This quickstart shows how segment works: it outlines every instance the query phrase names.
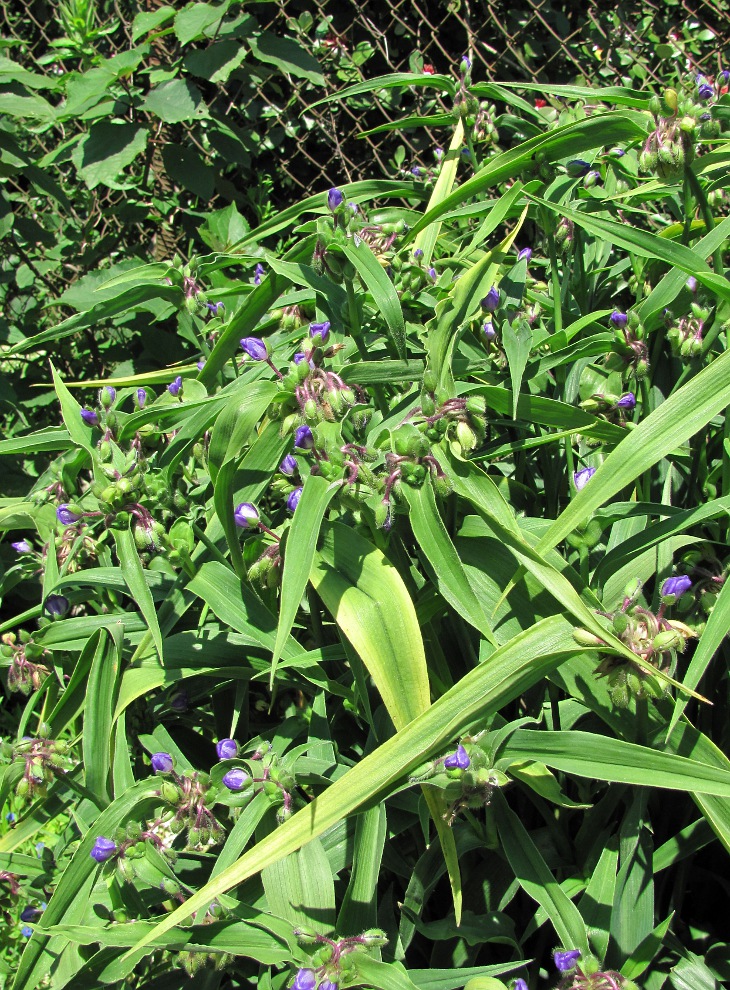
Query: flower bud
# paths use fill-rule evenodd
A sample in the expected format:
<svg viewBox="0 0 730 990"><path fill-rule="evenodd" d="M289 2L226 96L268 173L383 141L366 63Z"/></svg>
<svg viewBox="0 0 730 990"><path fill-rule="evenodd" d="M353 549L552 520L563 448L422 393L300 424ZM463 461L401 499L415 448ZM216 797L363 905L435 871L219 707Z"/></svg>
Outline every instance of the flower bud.
<svg viewBox="0 0 730 990"><path fill-rule="evenodd" d="M241 528L255 528L258 524L260 518L257 508L251 503L240 503L234 511L234 520L237 526Z"/></svg>
<svg viewBox="0 0 730 990"><path fill-rule="evenodd" d="M259 361L266 361L269 356L267 345L262 339L254 337L248 337L240 340L240 345L245 354L249 356L252 360Z"/></svg>
<svg viewBox="0 0 730 990"><path fill-rule="evenodd" d="M251 779L250 775L240 768L235 768L230 770L223 776L222 781L223 785L228 789L235 792L243 790L251 786Z"/></svg>
<svg viewBox="0 0 730 990"><path fill-rule="evenodd" d="M98 836L92 849L90 855L97 863L102 863L107 861L117 853L117 846L114 841L103 836Z"/></svg>
<svg viewBox="0 0 730 990"><path fill-rule="evenodd" d="M663 600L666 600L668 604L671 604L689 591L692 586L692 580L686 575L679 575L666 579L662 584L660 593Z"/></svg>
<svg viewBox="0 0 730 990"><path fill-rule="evenodd" d="M238 744L232 738L225 738L220 740L216 744L216 751L219 760L225 760L234 759L238 754Z"/></svg>
<svg viewBox="0 0 730 990"><path fill-rule="evenodd" d="M333 214L342 206L344 199L342 192L336 188L331 188L328 193L327 200L328 207ZM298 988L298 990L305 990L305 988Z"/></svg>
<svg viewBox="0 0 730 990"><path fill-rule="evenodd" d="M62 503L56 509L56 515L58 520L62 525L67 526L71 525L79 521L82 517L84 513L80 506L73 503Z"/></svg>
<svg viewBox="0 0 730 990"><path fill-rule="evenodd" d="M98 425L99 421L97 413L93 410L82 408L80 412L80 416L85 424L93 427Z"/></svg>
<svg viewBox="0 0 730 990"><path fill-rule="evenodd" d="M183 388L183 381L182 376L177 376L167 387L168 392L174 397L178 397Z"/></svg>
<svg viewBox="0 0 730 990"><path fill-rule="evenodd" d="M286 504L289 511L293 513L296 509L299 503L303 491L303 487L299 486L290 493L286 501Z"/></svg>
<svg viewBox="0 0 730 990"><path fill-rule="evenodd" d="M573 478L575 486L577 492L580 492L587 484L596 472L596 468L590 467L586 467L574 473Z"/></svg>
<svg viewBox="0 0 730 990"><path fill-rule="evenodd" d="M494 312L497 308L499 304L500 296L499 290L496 286L492 286L486 296L481 301L482 308L489 312Z"/></svg>
<svg viewBox="0 0 730 990"><path fill-rule="evenodd" d="M311 428L306 425L301 425L295 431L295 446L300 449L305 450L311 450L314 446L314 439Z"/></svg>
<svg viewBox="0 0 730 990"><path fill-rule="evenodd" d="M64 595L51 594L45 599L44 607L51 615L59 617L64 615L70 610L70 602Z"/></svg>
<svg viewBox="0 0 730 990"><path fill-rule="evenodd" d="M152 768L155 773L168 773L172 772L174 764L172 756L170 754L163 752L157 752L151 756L151 764Z"/></svg>
<svg viewBox="0 0 730 990"><path fill-rule="evenodd" d="M455 752L446 757L443 762L444 768L449 770L453 769L464 770L468 768L471 764L470 758L466 750L460 743Z"/></svg>

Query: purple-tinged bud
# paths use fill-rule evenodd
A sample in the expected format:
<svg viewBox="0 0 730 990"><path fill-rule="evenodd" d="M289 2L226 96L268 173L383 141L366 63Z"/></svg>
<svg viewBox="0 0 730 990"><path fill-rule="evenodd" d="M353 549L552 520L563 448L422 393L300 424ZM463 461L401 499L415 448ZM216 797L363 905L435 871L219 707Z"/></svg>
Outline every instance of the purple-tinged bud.
<svg viewBox="0 0 730 990"><path fill-rule="evenodd" d="M692 580L686 575L679 575L667 579L662 583L660 594L662 598L671 598L672 601L678 599L692 588Z"/></svg>
<svg viewBox="0 0 730 990"><path fill-rule="evenodd" d="M360 211L359 205L354 202L350 202L346 205L353 215L358 214Z"/></svg>
<svg viewBox="0 0 730 990"><path fill-rule="evenodd" d="M434 150L434 155L436 160L440 162L444 155L444 150L440 147L436 147Z"/></svg>
<svg viewBox="0 0 730 990"><path fill-rule="evenodd" d="M189 704L189 698L187 692L183 689L179 689L172 697L170 701L170 706L173 711L180 713L187 711Z"/></svg>
<svg viewBox="0 0 730 990"><path fill-rule="evenodd" d="M21 933L23 937L28 938L32 937L33 933L33 929L26 925L21 927Z"/></svg>
<svg viewBox="0 0 730 990"><path fill-rule="evenodd" d="M64 595L50 594L46 599L44 605L47 612L54 616L63 616L70 610L70 602Z"/></svg>
<svg viewBox="0 0 730 990"><path fill-rule="evenodd" d="M616 404L617 407L625 410L632 411L636 406L636 398L633 392L627 392L621 396Z"/></svg>
<svg viewBox="0 0 730 990"><path fill-rule="evenodd" d="M561 950L553 952L553 957L556 968L561 972L568 972L575 968L578 960L581 956L581 950L573 949L575 950Z"/></svg>
<svg viewBox="0 0 730 990"><path fill-rule="evenodd" d="M216 744L216 751L219 759L222 760L234 759L238 754L238 744L232 738L225 738L220 740Z"/></svg>
<svg viewBox="0 0 730 990"><path fill-rule="evenodd" d="M138 388L136 394L137 398L137 402L140 409L143 409L147 400L147 391L143 388Z"/></svg>
<svg viewBox="0 0 730 990"><path fill-rule="evenodd" d="M517 257L517 262L525 260L529 263L531 259L532 255L532 250L530 247L526 247L521 249Z"/></svg>
<svg viewBox="0 0 730 990"><path fill-rule="evenodd" d="M299 503L303 489L301 486L293 490L288 497L286 503L288 510L293 513L296 509Z"/></svg>
<svg viewBox="0 0 730 990"><path fill-rule="evenodd" d="M443 764L446 769L454 769L465 770L471 765L471 761L466 750L460 743L455 752L445 758Z"/></svg>
<svg viewBox="0 0 730 990"><path fill-rule="evenodd" d="M98 836L90 854L93 859L98 863L102 863L107 861L117 853L117 844L112 840L103 836Z"/></svg>
<svg viewBox="0 0 730 990"><path fill-rule="evenodd" d="M8 812L5 817L7 822L12 825L17 821L15 813L11 812Z"/></svg>
<svg viewBox="0 0 730 990"><path fill-rule="evenodd" d="M528 985L523 978L518 978L515 982L513 986L513 990L529 990Z"/></svg>
<svg viewBox="0 0 730 990"><path fill-rule="evenodd" d="M98 396L99 402L104 409L109 409L116 399L116 389L113 387L108 385L100 389Z"/></svg>
<svg viewBox="0 0 730 990"><path fill-rule="evenodd" d="M182 376L177 376L167 387L168 391L172 396L177 397L181 391L183 387L183 381Z"/></svg>
<svg viewBox="0 0 730 990"><path fill-rule="evenodd" d="M294 354L293 359L292 359L296 365L298 365L304 362L307 362L307 357L306 353L302 352L298 352ZM311 369L315 369L315 364L310 358L308 362Z"/></svg>
<svg viewBox="0 0 730 990"><path fill-rule="evenodd" d="M206 307L207 307L211 315L215 317L225 310L224 302L218 302L210 303L206 303Z"/></svg>
<svg viewBox="0 0 730 990"><path fill-rule="evenodd" d="M197 367L199 371L202 371L205 366L206 362L205 359L202 359L197 362Z"/></svg>
<svg viewBox="0 0 730 990"><path fill-rule="evenodd" d="M496 332L492 322L488 320L483 326L483 332L485 337L488 342L492 341L496 336Z"/></svg>
<svg viewBox="0 0 730 990"><path fill-rule="evenodd" d="M43 913L43 909L36 906L29 905L24 908L19 917L22 922L32 922Z"/></svg>
<svg viewBox="0 0 730 990"><path fill-rule="evenodd" d="M329 980L330 979L325 979L320 982L318 990L338 990L338 984Z"/></svg>
<svg viewBox="0 0 730 990"><path fill-rule="evenodd" d="M466 158L471 157L471 152L469 148L465 147L461 149L461 155Z"/></svg>
<svg viewBox="0 0 730 990"><path fill-rule="evenodd" d="M336 212L342 204L344 200L342 192L337 188L331 188L328 193L327 200L327 205L331 212Z"/></svg>
<svg viewBox="0 0 730 990"><path fill-rule="evenodd" d="M317 981L315 973L312 969L300 968L297 972L293 983L291 984L292 990L313 990L316 985Z"/></svg>
<svg viewBox="0 0 730 990"><path fill-rule="evenodd" d="M609 318L614 327L619 329L623 329L627 326L628 320L628 315L615 309L611 314Z"/></svg>
<svg viewBox="0 0 730 990"><path fill-rule="evenodd" d="M596 472L596 468L590 467L586 467L574 473L574 483L577 491L581 491L591 479Z"/></svg>
<svg viewBox="0 0 730 990"><path fill-rule="evenodd" d="M232 791L239 791L244 789L251 781L250 775L240 768L233 768L226 773L222 778L222 782L225 787Z"/></svg>
<svg viewBox="0 0 730 990"><path fill-rule="evenodd" d="M245 354L255 361L267 361L269 356L267 345L262 339L254 337L248 337L240 340L240 345Z"/></svg>
<svg viewBox="0 0 730 990"><path fill-rule="evenodd" d="M431 266L428 270L428 274L431 279L435 282L438 278L438 274L435 268Z"/></svg>
<svg viewBox="0 0 730 990"><path fill-rule="evenodd" d="M257 263L255 268L254 279L254 284L258 286L261 282L263 277L265 274L265 268L261 263Z"/></svg>
<svg viewBox="0 0 730 990"><path fill-rule="evenodd" d="M495 311L499 305L500 295L499 289L495 286L492 286L486 296L481 301L482 308L491 313Z"/></svg>
<svg viewBox="0 0 730 990"><path fill-rule="evenodd" d="M421 175L421 169L417 166L413 166L410 171L411 171L411 174L415 177L420 177Z"/></svg>
<svg viewBox="0 0 730 990"><path fill-rule="evenodd" d="M309 327L309 335L313 342L318 345L324 345L327 341L330 335L330 321L325 321L321 323L311 323Z"/></svg>
<svg viewBox="0 0 730 990"><path fill-rule="evenodd" d="M151 757L151 766L155 773L171 773L173 769L174 763L172 756L170 754L163 752L156 752Z"/></svg>
<svg viewBox="0 0 730 990"><path fill-rule="evenodd" d="M79 512L75 511L71 504L63 503L56 507L56 515L59 522L65 526L71 525L77 522L83 515Z"/></svg>
<svg viewBox="0 0 730 990"><path fill-rule="evenodd" d="M566 168L568 175L574 178L582 178L591 170L591 164L581 159L576 159L568 162Z"/></svg>
<svg viewBox="0 0 730 990"><path fill-rule="evenodd" d="M82 408L80 414L83 421L90 426L97 426L99 421L97 413L93 410Z"/></svg>
<svg viewBox="0 0 730 990"><path fill-rule="evenodd" d="M698 284L697 280L695 276L689 276L686 282L686 286L689 291L693 293L697 291Z"/></svg>
<svg viewBox="0 0 730 990"><path fill-rule="evenodd" d="M297 473L298 469L298 463L295 457L291 454L287 454L280 463L279 468L279 472L289 477L291 477Z"/></svg>
<svg viewBox="0 0 730 990"><path fill-rule="evenodd" d="M311 450L314 446L314 438L310 427L306 425L302 425L297 428L295 432L295 447L304 450Z"/></svg>
<svg viewBox="0 0 730 990"><path fill-rule="evenodd" d="M30 552L32 548L30 544L27 540L22 540L11 543L11 547L18 553L26 553Z"/></svg>
<svg viewBox="0 0 730 990"><path fill-rule="evenodd" d="M422 258L424 253L422 249L418 248L413 252L413 258L416 260Z"/></svg>
<svg viewBox="0 0 730 990"><path fill-rule="evenodd" d="M713 97L714 93L713 86L706 82L699 85L698 91L698 95L700 99L704 102L708 101Z"/></svg>
<svg viewBox="0 0 730 990"><path fill-rule="evenodd" d="M242 528L254 528L258 525L259 519L259 514L257 509L252 503L240 503L234 511L234 518L236 525Z"/></svg>
<svg viewBox="0 0 730 990"><path fill-rule="evenodd" d="M725 69L721 71L718 75L718 81L726 83L730 82L730 70Z"/></svg>
<svg viewBox="0 0 730 990"><path fill-rule="evenodd" d="M624 157L626 153L625 150L617 147L612 148L610 153L614 156L619 158Z"/></svg>
<svg viewBox="0 0 730 990"><path fill-rule="evenodd" d="M461 60L460 65L461 72L464 73L468 72L472 67L472 63L468 56L464 55Z"/></svg>
<svg viewBox="0 0 730 990"><path fill-rule="evenodd" d="M599 171L595 170L591 170L585 175L584 180L584 188L590 188L596 185L601 179L601 175Z"/></svg>

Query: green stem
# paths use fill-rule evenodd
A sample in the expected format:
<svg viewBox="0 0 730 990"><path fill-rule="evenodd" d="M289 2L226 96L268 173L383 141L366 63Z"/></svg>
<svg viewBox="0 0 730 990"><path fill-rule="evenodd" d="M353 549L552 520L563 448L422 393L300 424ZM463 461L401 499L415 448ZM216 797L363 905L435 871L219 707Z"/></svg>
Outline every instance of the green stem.
<svg viewBox="0 0 730 990"><path fill-rule="evenodd" d="M683 176L683 201L684 223L682 238L682 243L687 246L690 240L691 234L692 217L694 212L692 208L693 204L692 188L689 176L691 171L688 166L685 166Z"/></svg>
<svg viewBox="0 0 730 990"><path fill-rule="evenodd" d="M196 537L205 547L210 553L214 559L228 567L229 563L226 558L210 540L197 524L194 523L192 528Z"/></svg>
<svg viewBox="0 0 730 990"><path fill-rule="evenodd" d="M558 267L558 260L554 237L554 230L548 212L543 209L543 226L545 230L551 269L551 280L553 308L554 333L560 333L563 327L561 289Z"/></svg>
<svg viewBox="0 0 730 990"><path fill-rule="evenodd" d="M710 233L715 227L715 220L704 190L698 178L691 169L687 169L686 172L690 186L705 223L706 234ZM713 253L713 266L716 273L723 274L724 270L723 259L723 249L721 244Z"/></svg>

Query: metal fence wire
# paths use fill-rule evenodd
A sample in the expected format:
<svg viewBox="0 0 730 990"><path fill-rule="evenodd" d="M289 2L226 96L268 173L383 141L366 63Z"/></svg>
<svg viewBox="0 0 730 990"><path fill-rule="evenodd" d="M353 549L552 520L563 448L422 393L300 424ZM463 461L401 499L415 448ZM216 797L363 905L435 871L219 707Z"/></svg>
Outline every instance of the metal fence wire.
<svg viewBox="0 0 730 990"><path fill-rule="evenodd" d="M538 0L268 0L245 6L265 29L294 37L319 59L325 79L324 91L303 79L285 80L274 71L249 78L242 100L235 74L229 79L231 115L242 127L255 127L258 136L249 174L268 180L270 199L274 206L346 181L397 173L400 168L432 163L432 147L448 139L448 128L386 131L383 127L409 114L439 113L450 108L422 91L399 90L313 106L314 102L355 82L388 73L423 70L454 75L464 53L472 59L474 81L536 82L629 85L638 89L662 84L676 66L713 75L723 67L722 56L730 50L730 0L621 0L617 3ZM48 56L58 32L55 0L0 3L0 32L14 49L13 57L33 63ZM130 25L136 13L157 9L165 0L99 0L99 16L120 19L120 29L104 41L110 55L130 45ZM164 38L159 46L158 59L172 61L179 56L174 39Z"/></svg>

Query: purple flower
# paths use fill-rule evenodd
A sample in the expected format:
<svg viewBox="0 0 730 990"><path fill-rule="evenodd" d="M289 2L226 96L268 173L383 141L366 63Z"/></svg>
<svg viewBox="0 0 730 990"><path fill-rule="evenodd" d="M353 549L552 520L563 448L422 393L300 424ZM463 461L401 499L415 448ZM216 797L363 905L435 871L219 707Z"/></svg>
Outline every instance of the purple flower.
<svg viewBox="0 0 730 990"><path fill-rule="evenodd" d="M609 318L614 327L618 329L622 329L626 327L628 322L628 315L615 309L611 314Z"/></svg>
<svg viewBox="0 0 730 990"><path fill-rule="evenodd" d="M250 776L243 769L235 768L228 771L222 778L222 782L226 788L232 791L239 791L245 788L250 781Z"/></svg>
<svg viewBox="0 0 730 990"><path fill-rule="evenodd" d="M311 430L308 425L302 425L297 428L295 432L295 447L304 450L311 450L314 446L314 438Z"/></svg>
<svg viewBox="0 0 730 990"><path fill-rule="evenodd" d="M500 295L499 289L495 286L492 286L486 296L481 301L482 308L491 313L495 311L499 305Z"/></svg>
<svg viewBox="0 0 730 990"><path fill-rule="evenodd" d="M170 773L173 769L173 759L170 754L163 752L156 752L151 757L151 766L155 773Z"/></svg>
<svg viewBox="0 0 730 990"><path fill-rule="evenodd" d="M296 459L292 454L287 454L283 459L279 466L279 472L291 478L298 470L298 464Z"/></svg>
<svg viewBox="0 0 730 990"><path fill-rule="evenodd" d="M320 982L318 990L338 990L338 984L329 980L330 979L325 979Z"/></svg>
<svg viewBox="0 0 730 990"><path fill-rule="evenodd" d="M297 972L294 980L291 986L293 990L313 990L317 982L316 975L312 969L300 968Z"/></svg>
<svg viewBox="0 0 730 990"><path fill-rule="evenodd" d="M238 744L232 738L225 738L220 740L216 744L216 751L219 759L222 760L234 759L238 754Z"/></svg>
<svg viewBox="0 0 730 990"><path fill-rule="evenodd" d="M434 150L434 155L436 159L440 162L444 154L444 150L440 147L436 147Z"/></svg>
<svg viewBox="0 0 730 990"><path fill-rule="evenodd" d="M411 171L411 174L415 177L420 177L421 173L421 169L417 166L413 166L410 171Z"/></svg>
<svg viewBox="0 0 730 990"><path fill-rule="evenodd" d="M532 250L530 247L526 247L521 249L517 257L517 261L525 260L529 263L531 259L532 255Z"/></svg>
<svg viewBox="0 0 730 990"><path fill-rule="evenodd" d="M248 337L240 340L240 345L243 350L252 360L259 361L267 361L269 356L266 343L262 339L254 337Z"/></svg>
<svg viewBox="0 0 730 990"><path fill-rule="evenodd" d="M82 408L80 414L83 421L90 426L97 426L99 421L97 413L93 410Z"/></svg>
<svg viewBox="0 0 730 990"><path fill-rule="evenodd" d="M428 270L428 274L431 279L435 282L438 278L438 274L435 268L431 266Z"/></svg>
<svg viewBox="0 0 730 990"><path fill-rule="evenodd" d="M139 408L143 409L147 400L147 391L143 388L139 388L137 391L137 400Z"/></svg>
<svg viewBox="0 0 730 990"><path fill-rule="evenodd" d="M98 836L90 854L93 859L99 863L105 862L117 853L117 844L112 840L103 836Z"/></svg>
<svg viewBox="0 0 730 990"><path fill-rule="evenodd" d="M300 364L307 361L307 355L303 352L296 352L292 359L296 365ZM315 365L311 358L308 363L309 363L310 368L314 369Z"/></svg>
<svg viewBox="0 0 730 990"><path fill-rule="evenodd" d="M36 906L28 905L23 910L20 915L20 920L24 922L32 922L43 913L44 908Z"/></svg>
<svg viewBox="0 0 730 990"><path fill-rule="evenodd" d="M518 978L515 982L513 986L513 990L529 990L528 986L524 979Z"/></svg>
<svg viewBox="0 0 730 990"><path fill-rule="evenodd" d="M699 86L698 90L698 94L699 98L703 101L708 101L713 97L714 93L713 86L705 82Z"/></svg>
<svg viewBox="0 0 730 990"><path fill-rule="evenodd" d="M581 956L581 951L576 949L571 950L558 950L553 953L553 957L556 968L561 972L567 972L575 968L578 960Z"/></svg>
<svg viewBox="0 0 730 990"><path fill-rule="evenodd" d="M177 397L181 391L183 387L183 381L182 376L177 376L167 387L168 392L173 396Z"/></svg>
<svg viewBox="0 0 730 990"><path fill-rule="evenodd" d="M455 752L444 759L444 767L447 769L456 769L465 770L470 766L471 761L463 745L459 744Z"/></svg>
<svg viewBox="0 0 730 990"><path fill-rule="evenodd" d="M331 188L328 193L327 200L328 207L333 213L342 205L344 198L342 192L336 188Z"/></svg>
<svg viewBox="0 0 730 990"><path fill-rule="evenodd" d="M62 503L56 509L56 515L58 520L62 525L66 526L74 524L81 518L81 514L73 510L70 504L66 503Z"/></svg>
<svg viewBox="0 0 730 990"><path fill-rule="evenodd" d="M616 405L619 408L630 411L634 409L636 405L636 399L634 393L630 392L627 392L620 397Z"/></svg>
<svg viewBox="0 0 730 990"><path fill-rule="evenodd" d="M483 332L485 337L488 342L494 339L496 335L496 331L495 330L492 322L486 322L483 326Z"/></svg>
<svg viewBox="0 0 730 990"><path fill-rule="evenodd" d="M576 489L578 492L582 490L590 480L596 472L596 468L590 467L586 467L574 473L574 482Z"/></svg>
<svg viewBox="0 0 730 990"><path fill-rule="evenodd" d="M288 497L286 503L288 510L293 513L296 509L299 503L303 489L301 486L293 490Z"/></svg>
<svg viewBox="0 0 730 990"><path fill-rule="evenodd" d="M202 371L206 364L205 359L202 359L197 362L197 367L199 371Z"/></svg>
<svg viewBox="0 0 730 990"><path fill-rule="evenodd" d="M471 69L472 65L471 61L468 56L464 55L461 60L460 66L462 73L466 73Z"/></svg>
<svg viewBox="0 0 730 990"><path fill-rule="evenodd" d="M265 268L261 263L257 263L255 268L254 279L254 284L258 286L261 282L263 277L265 274Z"/></svg>
<svg viewBox="0 0 730 990"><path fill-rule="evenodd" d="M26 553L31 551L31 546L27 540L22 540L11 543L11 547L18 553Z"/></svg>
<svg viewBox="0 0 730 990"><path fill-rule="evenodd" d="M730 80L730 70L725 69L721 71L718 75L718 80L727 84Z"/></svg>
<svg viewBox="0 0 730 990"><path fill-rule="evenodd" d="M330 321L325 321L321 323L311 323L309 327L309 334L313 342L317 345L324 345L328 340L330 333Z"/></svg>
<svg viewBox="0 0 730 990"><path fill-rule="evenodd" d="M224 302L216 302L214 303L206 303L206 307L209 309L210 315L215 317L225 310Z"/></svg>
<svg viewBox="0 0 730 990"><path fill-rule="evenodd" d="M579 178L584 176L591 170L591 164L581 159L576 159L568 162L566 168L568 175L574 178Z"/></svg>
<svg viewBox="0 0 730 990"><path fill-rule="evenodd" d="M413 258L417 260L418 259L422 258L424 253L422 249L418 248L413 252Z"/></svg>
<svg viewBox="0 0 730 990"><path fill-rule="evenodd" d="M44 604L47 611L52 615L61 617L66 614L70 608L70 602L65 596L54 594L50 594L46 599Z"/></svg>
<svg viewBox="0 0 730 990"><path fill-rule="evenodd" d="M8 812L5 817L7 822L12 825L16 822L16 815L12 812Z"/></svg>
<svg viewBox="0 0 730 990"><path fill-rule="evenodd" d="M358 204L354 202L348 202L348 208L353 215L358 214L360 209Z"/></svg>
<svg viewBox="0 0 730 990"><path fill-rule="evenodd" d="M33 929L26 925L21 928L21 934L26 938L30 938L33 933Z"/></svg>
<svg viewBox="0 0 730 990"><path fill-rule="evenodd" d="M259 514L257 508L251 503L240 503L234 511L234 519L237 526L244 529L249 528L256 527L259 521Z"/></svg>
<svg viewBox="0 0 730 990"><path fill-rule="evenodd" d="M626 153L625 150L617 147L611 149L611 154L619 158L624 157Z"/></svg>
<svg viewBox="0 0 730 990"><path fill-rule="evenodd" d="M671 597L675 600L678 599L688 591L692 586L692 580L686 575L680 575L666 579L663 583L660 592L662 598L667 598Z"/></svg>
<svg viewBox="0 0 730 990"><path fill-rule="evenodd" d="M689 291L693 293L697 292L697 287L698 285L696 277L692 276L689 276L686 282L686 286Z"/></svg>

